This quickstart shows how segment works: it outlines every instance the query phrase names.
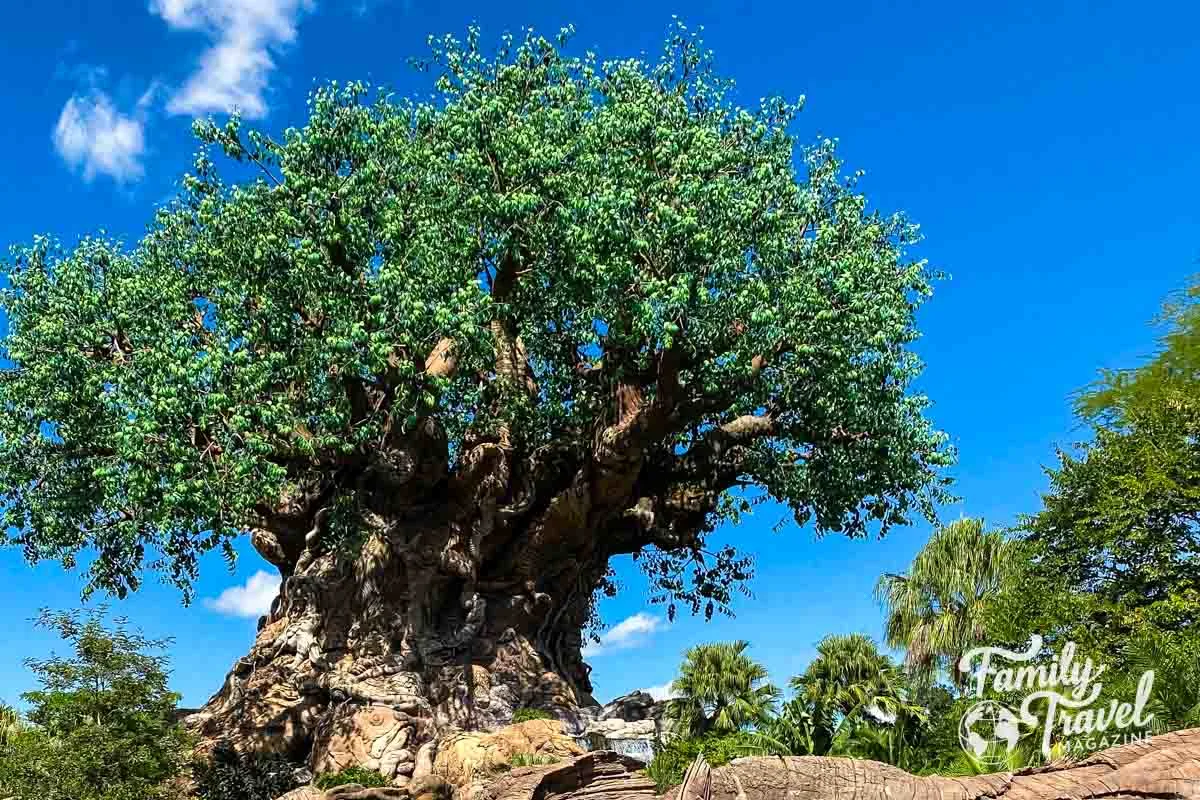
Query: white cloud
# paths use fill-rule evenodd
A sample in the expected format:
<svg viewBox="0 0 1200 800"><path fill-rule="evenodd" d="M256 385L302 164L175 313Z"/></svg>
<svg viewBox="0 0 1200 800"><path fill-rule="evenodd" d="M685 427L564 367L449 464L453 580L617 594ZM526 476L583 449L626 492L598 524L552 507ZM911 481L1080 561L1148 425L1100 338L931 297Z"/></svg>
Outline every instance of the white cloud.
<svg viewBox="0 0 1200 800"><path fill-rule="evenodd" d="M68 99L61 112L53 133L54 145L60 156L73 168L81 168L85 180L90 181L98 175L108 175L121 183L139 178L143 175L141 160L145 147L143 122L140 116L141 105L134 116L123 114L115 108L110 97L100 90L93 90L85 94L77 94Z"/></svg>
<svg viewBox="0 0 1200 800"><path fill-rule="evenodd" d="M648 687L642 690L651 695L656 701L671 699L679 695L671 689L671 681L663 684Z"/></svg>
<svg viewBox="0 0 1200 800"><path fill-rule="evenodd" d="M265 571L259 570L252 575L244 585L231 587L223 591L218 597L206 599L206 606L218 612L235 616L254 618L267 614L278 592L280 584L280 576L270 574Z"/></svg>
<svg viewBox="0 0 1200 800"><path fill-rule="evenodd" d="M664 627L664 619L642 612L638 612L622 621L600 636L600 642L588 644L583 650L584 657L592 657L608 651L627 649L645 644L650 636Z"/></svg>
<svg viewBox="0 0 1200 800"><path fill-rule="evenodd" d="M167 109L170 113L197 115L210 112L227 112L237 107L248 119L265 116L267 108L264 96L270 74L275 67L272 52L295 40L297 23L302 14L314 8L314 0L150 0L150 11L163 19L172 30L200 32L210 37L211 45L201 56L198 68L168 102Z"/></svg>

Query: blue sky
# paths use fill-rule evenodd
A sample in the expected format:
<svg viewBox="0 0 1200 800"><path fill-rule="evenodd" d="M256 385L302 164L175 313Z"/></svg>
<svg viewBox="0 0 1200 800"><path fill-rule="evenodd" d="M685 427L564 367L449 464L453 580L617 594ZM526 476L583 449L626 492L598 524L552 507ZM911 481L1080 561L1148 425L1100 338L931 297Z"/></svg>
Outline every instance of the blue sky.
<svg viewBox="0 0 1200 800"><path fill-rule="evenodd" d="M709 2L475 2L441 5L412 0L43 0L5 4L0 32L0 66L7 117L0 130L0 243L23 242L42 232L70 241L100 228L133 241L191 163L191 119L236 105L272 132L302 122L306 93L316 80L364 78L406 92L428 89L405 59L423 53L427 33L461 32L474 21L491 37L529 25L548 33L574 22L577 46L611 58L656 51L673 13L706 29L706 39L748 103L769 92L809 98L795 130L800 137L837 136L849 167L868 171L862 186L879 209L908 211L927 235L919 253L952 275L922 312L920 350L929 366L920 386L936 401L932 413L961 452L954 474L962 502L943 510L944 517L981 516L1000 526L1035 508L1055 446L1079 439L1067 398L1102 368L1132 365L1152 350L1154 331L1146 325L1166 293L1184 284L1200 257L1200 147L1200 51L1195 44L1200 11L1193 3L1017 2ZM705 640L746 638L780 684L806 665L820 636L836 632L880 633L881 618L870 591L880 572L901 570L930 532L925 524L895 532L884 541L814 540L809 531L770 532L779 513L763 507L738 529L718 532L758 555L755 597L736 602L736 619L665 621L660 609L645 605L643 583L629 563L618 565L626 591L602 606L612 629L590 657L598 699L670 681L684 647ZM271 593L267 567L248 549L232 575L216 557L209 559L192 607L182 608L174 590L151 583L137 596L114 607L153 635L173 635L174 684L189 705L202 704L253 639L255 619L236 615ZM29 568L15 551L0 551L0 612L8 633L0 657L0 699L12 700L31 683L20 662L52 644L24 622L41 606L68 607L77 603L80 581L51 563Z"/></svg>

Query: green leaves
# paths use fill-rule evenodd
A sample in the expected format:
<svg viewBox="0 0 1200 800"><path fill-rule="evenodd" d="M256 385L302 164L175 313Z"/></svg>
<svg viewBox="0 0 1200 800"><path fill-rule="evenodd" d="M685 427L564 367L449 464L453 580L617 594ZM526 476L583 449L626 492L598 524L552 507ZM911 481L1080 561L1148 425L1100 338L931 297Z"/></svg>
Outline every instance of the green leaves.
<svg viewBox="0 0 1200 800"><path fill-rule="evenodd" d="M735 733L757 723L765 722L773 710L780 691L770 683L765 669L746 655L747 641L699 645L688 650L678 676L670 687L677 696L669 702L666 715L679 726L678 736L700 736L710 732L721 734Z"/></svg>
<svg viewBox="0 0 1200 800"><path fill-rule="evenodd" d="M27 665L38 677L41 689L24 694L31 726L19 726L0 747L0 789L22 800L149 800L168 796L186 762L188 741L172 717L178 697L167 688L166 659L157 653L166 643L145 638L118 619L112 628L104 627L102 610L89 613L43 611L37 624L55 631L70 646L71 656L27 660Z"/></svg>
<svg viewBox="0 0 1200 800"><path fill-rule="evenodd" d="M967 675L956 668L962 655L972 647L1004 641L1003 634L988 628L1002 595L1015 589L1022 556L1017 544L1008 540L1002 531L985 531L982 520L959 519L935 531L904 574L883 574L876 585L876 595L886 612L885 633L887 645L906 649L906 666L916 676L927 682L947 676L952 684L961 686Z"/></svg>
<svg viewBox="0 0 1200 800"><path fill-rule="evenodd" d="M1169 300L1162 318L1166 328L1158 355L1140 367L1126 371L1103 373L1101 379L1078 399L1077 410L1093 435L1074 451L1060 452L1057 468L1048 471L1051 484L1040 511L1022 522L1034 561L1024 578L1030 589L1024 602L1046 607L1029 609L1029 621L1045 630L1056 630L1113 660L1131 639L1165 636L1192 628L1200 617L1200 536L1195 525L1200 506L1200 404L1200 308L1195 287Z"/></svg>
<svg viewBox="0 0 1200 800"><path fill-rule="evenodd" d="M940 472L952 459L944 437L924 418L925 398L908 390L922 365L906 347L918 337L913 317L936 277L903 251L918 235L904 217L878 215L843 177L832 140L797 150L788 130L802 104L767 98L756 108L738 108L698 37L679 25L657 63L572 57L532 31L487 57L475 31L430 42L438 96L433 102L394 98L358 83L328 85L311 95L309 120L277 140L232 121L196 124L201 148L180 197L162 210L136 247L92 238L67 251L44 239L13 255L4 305L11 326L3 341L12 364L0 380L0 483L14 540L30 559L59 558L93 547L89 588L124 594L149 562L186 590L201 554L259 524L280 501L319 486L344 494L374 465L377 454L429 419L446 435L450 475L466 441L504 439L519 458L553 442L583 449L613 419L618 385L632 386L647 405L663 396L662 364L671 363L671 414L639 451L665 458L742 415L770 414L773 432L739 448L737 465L694 478L720 492L756 483L818 530L865 536L926 513L946 494ZM260 171L258 180L231 186L223 181L210 154L215 149ZM453 342L453 365L429 366L438 342ZM711 528L731 505L717 502L701 521ZM724 571L746 572L736 557L725 556Z"/></svg>

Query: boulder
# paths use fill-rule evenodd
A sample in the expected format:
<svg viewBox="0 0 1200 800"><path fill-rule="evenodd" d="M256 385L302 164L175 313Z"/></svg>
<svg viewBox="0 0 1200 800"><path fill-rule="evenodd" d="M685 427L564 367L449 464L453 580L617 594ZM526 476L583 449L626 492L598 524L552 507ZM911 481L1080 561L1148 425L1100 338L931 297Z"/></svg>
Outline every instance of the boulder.
<svg viewBox="0 0 1200 800"><path fill-rule="evenodd" d="M490 781L473 795L474 800L585 800L655 800L654 784L640 772L644 764L609 751L599 751L572 758L555 765L521 768L515 769Z"/></svg>
<svg viewBox="0 0 1200 800"><path fill-rule="evenodd" d="M356 784L346 784L329 789L324 793L323 800L409 800L409 794L406 789L393 787L366 787Z"/></svg>
<svg viewBox="0 0 1200 800"><path fill-rule="evenodd" d="M622 720L628 722L651 719L655 718L656 714L661 715L661 704L657 703L649 693L639 690L629 694L619 697L602 707L599 716L599 720Z"/></svg>
<svg viewBox="0 0 1200 800"><path fill-rule="evenodd" d="M408 715L384 705L347 706L331 715L319 728L312 752L313 757L312 768L315 773L333 772L356 766L376 770L389 779L410 774L414 768L415 756L408 746L414 737L415 723Z"/></svg>
<svg viewBox="0 0 1200 800"><path fill-rule="evenodd" d="M656 701L649 693L639 690L618 698L603 706L594 706L581 709L582 725L576 729L578 738L585 743L589 750L614 750L646 762L652 756L654 743L670 733L670 726L665 717L666 701Z"/></svg>
<svg viewBox="0 0 1200 800"><path fill-rule="evenodd" d="M277 800L322 800L323 796L322 792L313 786L309 785L305 785L294 789L277 798Z"/></svg>
<svg viewBox="0 0 1200 800"><path fill-rule="evenodd" d="M504 727L492 733L471 732L452 735L440 743L432 770L435 775L458 787L466 787L476 780L509 768L513 756L523 754L544 758L563 759L583 754L583 750L573 739L565 734L561 721L538 719Z"/></svg>

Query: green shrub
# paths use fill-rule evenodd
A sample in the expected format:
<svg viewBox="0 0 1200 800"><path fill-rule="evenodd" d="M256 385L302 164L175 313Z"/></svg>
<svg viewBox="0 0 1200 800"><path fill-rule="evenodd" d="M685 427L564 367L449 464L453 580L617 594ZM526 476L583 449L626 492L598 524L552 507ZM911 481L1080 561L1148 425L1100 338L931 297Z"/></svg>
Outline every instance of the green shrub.
<svg viewBox="0 0 1200 800"><path fill-rule="evenodd" d="M315 786L323 791L338 786L350 784L357 784L368 788L388 786L391 782L378 771L356 766L347 768L338 772L321 774L314 781Z"/></svg>
<svg viewBox="0 0 1200 800"><path fill-rule="evenodd" d="M694 737L674 737L656 746L654 755L646 770L646 775L656 783L656 791L660 794L681 783L686 770L699 754L703 753L709 764L714 767L722 766L735 758L753 754L757 749L750 733L743 732L723 734L711 733Z"/></svg>
<svg viewBox="0 0 1200 800"><path fill-rule="evenodd" d="M514 768L554 764L560 760L551 756L543 754L517 753L510 758L509 765Z"/></svg>
<svg viewBox="0 0 1200 800"><path fill-rule="evenodd" d="M512 721L515 724L531 720L544 719L556 719L551 713L542 709L524 707L515 710Z"/></svg>
<svg viewBox="0 0 1200 800"><path fill-rule="evenodd" d="M193 768L197 796L203 800L272 800L302 784L295 778L302 765L279 758L244 756L229 748L222 747L214 751L210 759L197 763Z"/></svg>
<svg viewBox="0 0 1200 800"><path fill-rule="evenodd" d="M42 613L37 624L56 632L66 643L69 655L25 661L41 688L22 695L29 708L27 725L16 715L5 712L5 740L0 756L0 796L31 800L158 800L173 792L187 765L188 740L173 718L178 697L167 688L167 660L160 652L167 642L147 639L118 619L111 628L103 624L104 609L90 612Z"/></svg>

